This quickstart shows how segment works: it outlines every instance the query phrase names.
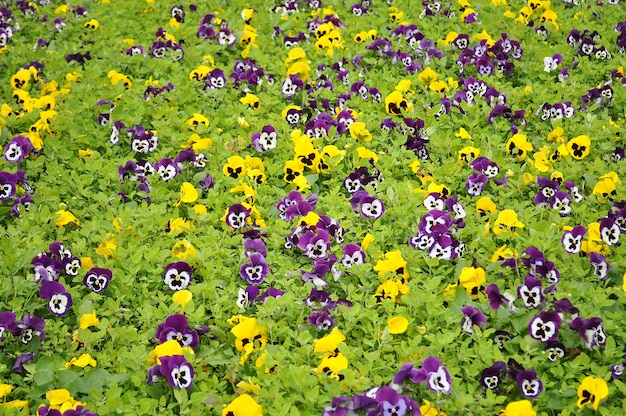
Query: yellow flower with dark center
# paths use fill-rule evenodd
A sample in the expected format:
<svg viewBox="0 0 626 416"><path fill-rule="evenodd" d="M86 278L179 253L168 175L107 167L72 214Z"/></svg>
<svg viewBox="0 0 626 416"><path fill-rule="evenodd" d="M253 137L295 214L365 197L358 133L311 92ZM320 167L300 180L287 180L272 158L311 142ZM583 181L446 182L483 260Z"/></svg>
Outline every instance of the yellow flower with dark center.
<svg viewBox="0 0 626 416"><path fill-rule="evenodd" d="M319 163L320 155L318 151L313 147L312 143L307 141L303 141L295 144L294 150L296 155L295 159L299 161L304 165L313 171L317 167Z"/></svg>
<svg viewBox="0 0 626 416"><path fill-rule="evenodd" d="M590 152L590 146L591 142L590 138L586 135L581 135L574 138L567 142L566 147L570 155L576 160L580 160L586 157Z"/></svg>
<svg viewBox="0 0 626 416"><path fill-rule="evenodd" d="M267 328L259 324L256 318L251 318L243 316L240 316L237 324L231 329L231 333L236 337L235 346L237 350L244 353L241 359L240 363L244 363L253 351L259 351L264 349L267 343Z"/></svg>
<svg viewBox="0 0 626 416"><path fill-rule="evenodd" d="M10 83L13 88L19 90L27 88L29 84L31 76L31 71L27 69L21 69L14 74L11 78Z"/></svg>
<svg viewBox="0 0 626 416"><path fill-rule="evenodd" d="M246 165L244 160L241 156L236 155L229 157L229 158L223 168L223 172L225 176L228 176L234 179L237 179L242 176L246 174Z"/></svg>
<svg viewBox="0 0 626 416"><path fill-rule="evenodd" d="M466 165L470 163L480 155L480 149L476 148L472 146L467 146L459 151L458 154L458 158L459 162L463 165Z"/></svg>
<svg viewBox="0 0 626 416"><path fill-rule="evenodd" d="M394 276L399 276L403 279L409 279L409 273L407 267L407 262L403 258L402 254L400 250L396 250L385 253L384 258L377 261L376 265L374 266L374 270L377 271L379 276L382 277L386 275L384 274L390 273Z"/></svg>
<svg viewBox="0 0 626 416"><path fill-rule="evenodd" d="M129 77L114 70L112 70L107 73L107 77L108 77L111 83L111 85L116 85L121 82L127 90L131 88L132 87L132 83Z"/></svg>
<svg viewBox="0 0 626 416"><path fill-rule="evenodd" d="M195 131L195 129L199 126L204 126L205 128L209 128L210 122L209 118L203 115L198 113L194 113L192 117L185 121L185 125L190 127L191 129Z"/></svg>
<svg viewBox="0 0 626 416"><path fill-rule="evenodd" d="M519 255L517 251L510 248L505 244L497 249L494 253L491 258L491 262L494 263L498 261L504 260L508 258L517 258Z"/></svg>
<svg viewBox="0 0 626 416"><path fill-rule="evenodd" d="M341 333L335 325L330 333L319 339L314 342L314 353L322 353L318 358L324 358L332 356L338 353L338 348L340 343L341 343L346 339L345 335Z"/></svg>
<svg viewBox="0 0 626 416"><path fill-rule="evenodd" d="M196 68L192 70L189 74L189 79L192 80L203 80L206 76L213 68L203 64L201 64Z"/></svg>
<svg viewBox="0 0 626 416"><path fill-rule="evenodd" d="M510 138L506 143L506 150L508 154L516 158L517 161L522 161L526 156L527 152L534 150L532 144L527 141L527 136L523 134L517 133Z"/></svg>
<svg viewBox="0 0 626 416"><path fill-rule="evenodd" d="M195 247L187 240L183 240L176 243L172 249L172 255L178 258L186 259L190 257L196 257L197 253Z"/></svg>
<svg viewBox="0 0 626 416"><path fill-rule="evenodd" d="M395 281L391 279L388 279L381 284L380 284L376 291L374 295L377 303L381 303L383 299L387 299L395 302L397 300L401 293L400 283Z"/></svg>
<svg viewBox="0 0 626 416"><path fill-rule="evenodd" d="M304 165L301 161L297 160L290 160L286 162L283 168L284 180L289 183L293 183L296 179L302 175L304 170Z"/></svg>
<svg viewBox="0 0 626 416"><path fill-rule="evenodd" d="M256 29L249 25L245 25L242 36L240 38L239 43L241 46L252 45L258 45L256 41L257 37L257 33Z"/></svg>
<svg viewBox="0 0 626 416"><path fill-rule="evenodd" d="M582 381L577 391L578 397L577 404L579 408L582 408L589 404L591 404L594 410L598 409L600 402L608 396L609 392L608 386L605 380L592 376L587 376Z"/></svg>
<svg viewBox="0 0 626 416"><path fill-rule="evenodd" d="M501 211L496 220L494 224L493 231L497 236L499 236L505 233L512 233L514 236L516 233L516 229L520 228L524 228L524 224L519 221L517 214L514 210L510 209L506 209Z"/></svg>
<svg viewBox="0 0 626 416"><path fill-rule="evenodd" d="M322 358L322 359L316 370L316 373L319 374L323 373L328 375L331 378L337 380L342 380L343 376L339 372L348 368L348 361L344 354L340 353L340 352L333 356Z"/></svg>
<svg viewBox="0 0 626 416"><path fill-rule="evenodd" d="M412 104L407 101L399 91L392 91L385 99L385 104L386 112L390 115L397 116L401 116L405 112L411 112L412 108Z"/></svg>
<svg viewBox="0 0 626 416"><path fill-rule="evenodd" d="M263 416L262 406L257 403L249 394L244 393L236 398L222 410L222 416Z"/></svg>
<svg viewBox="0 0 626 416"><path fill-rule="evenodd" d="M83 28L84 26L85 31L89 31L93 32L96 31L99 27L99 23L96 19L92 19L84 23Z"/></svg>
<svg viewBox="0 0 626 416"><path fill-rule="evenodd" d="M566 139L564 135L564 129L560 126L558 126L548 134L548 141L552 142L563 143L567 140Z"/></svg>
<svg viewBox="0 0 626 416"><path fill-rule="evenodd" d="M465 288L467 294L476 300L478 293L484 289L484 285L486 281L485 272L484 268L478 267L464 267L461 271L458 281L459 281L459 285Z"/></svg>
<svg viewBox="0 0 626 416"><path fill-rule="evenodd" d="M240 99L240 103L248 105L251 108L255 109L255 110L260 108L260 99L256 96L250 93L246 93L246 95Z"/></svg>

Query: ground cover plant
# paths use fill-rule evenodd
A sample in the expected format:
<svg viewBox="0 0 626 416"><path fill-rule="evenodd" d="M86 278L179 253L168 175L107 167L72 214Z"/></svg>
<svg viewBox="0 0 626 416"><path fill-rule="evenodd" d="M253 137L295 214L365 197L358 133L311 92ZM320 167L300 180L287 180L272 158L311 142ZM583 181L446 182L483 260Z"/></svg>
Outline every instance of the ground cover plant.
<svg viewBox="0 0 626 416"><path fill-rule="evenodd" d="M626 204L623 200L626 16L623 2L527 1L360 1L215 2L115 1L4 1L0 1L0 283L0 408L3 414L252 415L519 415L620 414L626 409L624 312Z"/></svg>

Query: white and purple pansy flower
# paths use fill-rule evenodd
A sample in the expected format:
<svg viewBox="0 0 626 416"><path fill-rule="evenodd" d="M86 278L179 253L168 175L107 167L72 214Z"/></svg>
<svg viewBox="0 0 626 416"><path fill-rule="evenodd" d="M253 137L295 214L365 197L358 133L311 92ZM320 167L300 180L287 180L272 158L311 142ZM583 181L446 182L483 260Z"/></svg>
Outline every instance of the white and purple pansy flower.
<svg viewBox="0 0 626 416"><path fill-rule="evenodd" d="M198 346L199 340L198 332L188 327L188 320L184 314L174 314L166 318L165 322L158 324L155 338L159 339L159 343L175 340L179 343L181 347L189 347L194 349Z"/></svg>
<svg viewBox="0 0 626 416"><path fill-rule="evenodd" d="M358 244L352 243L348 243L343 248L343 255L341 260L341 264L346 267L349 268L357 264L364 264L368 255L361 248Z"/></svg>
<svg viewBox="0 0 626 416"><path fill-rule="evenodd" d="M64 274L68 276L78 276L81 265L80 259L76 258L66 258L61 261L61 269Z"/></svg>
<svg viewBox="0 0 626 416"><path fill-rule="evenodd" d="M13 335L20 340L23 345L27 345L30 343L34 336L38 336L40 341L43 342L46 336L44 329L45 327L45 321L44 319L31 314L24 315L23 321L16 322L14 329Z"/></svg>
<svg viewBox="0 0 626 416"><path fill-rule="evenodd" d="M377 219L381 218L385 211L385 207L383 202L379 199L375 197L370 195L366 195L359 200L359 209L361 214L364 218L371 219Z"/></svg>
<svg viewBox="0 0 626 416"><path fill-rule="evenodd" d="M0 201L7 200L14 196L16 192L17 188L17 179L15 175L11 173L2 171L4 172L0 172Z"/></svg>
<svg viewBox="0 0 626 416"><path fill-rule="evenodd" d="M163 276L163 280L169 289L176 291L188 288L192 280L192 269L190 265L183 261L168 264L165 269Z"/></svg>
<svg viewBox="0 0 626 416"><path fill-rule="evenodd" d="M57 261L48 255L48 253L41 253L34 258L31 262L34 275L34 279L36 283L48 281L52 281L57 279L60 273Z"/></svg>
<svg viewBox="0 0 626 416"><path fill-rule="evenodd" d="M327 331L335 325L335 322L328 312L324 311L315 311L310 314L307 321L310 324L315 326L319 330L323 331Z"/></svg>
<svg viewBox="0 0 626 416"><path fill-rule="evenodd" d="M190 363L186 360L184 356L176 355L174 356L168 356L160 357L161 364L159 367L160 374L166 378L171 386L178 389L190 389L193 383L194 371Z"/></svg>
<svg viewBox="0 0 626 416"><path fill-rule="evenodd" d="M602 319L598 317L594 317L587 319L583 319L578 317L570 323L570 329L576 330L585 343L586 347L591 351L596 345L601 349L605 348L607 337L603 327Z"/></svg>
<svg viewBox="0 0 626 416"><path fill-rule="evenodd" d="M167 182L174 178L178 175L179 171L178 165L170 158L166 158L159 159L153 166L156 172L160 177L163 181Z"/></svg>
<svg viewBox="0 0 626 416"><path fill-rule="evenodd" d="M614 218L608 217L604 217L599 220L600 230L600 235L603 242L610 246L617 244L620 240L621 230L619 226L616 222Z"/></svg>
<svg viewBox="0 0 626 416"><path fill-rule="evenodd" d="M556 190L552 196L550 196L549 201L550 208L558 211L561 216L568 216L571 212L571 206L570 204L571 200L571 196L566 192L560 190Z"/></svg>
<svg viewBox="0 0 626 416"><path fill-rule="evenodd" d="M565 346L561 343L557 341L550 341L545 344L545 349L547 352L548 360L554 362L564 357L567 351Z"/></svg>
<svg viewBox="0 0 626 416"><path fill-rule="evenodd" d="M73 304L71 295L66 290L62 284L54 281L47 281L42 284L39 294L41 298L48 300L48 308L50 312L56 316L64 316Z"/></svg>
<svg viewBox="0 0 626 416"><path fill-rule="evenodd" d="M278 139L278 135L275 128L271 125L267 125L263 127L261 132L253 134L251 138L254 148L259 152L264 153L273 149L276 147Z"/></svg>
<svg viewBox="0 0 626 416"><path fill-rule="evenodd" d="M499 287L495 284L489 284L486 289L486 294L490 303L490 307L494 310L499 309L502 305L506 303L510 312L513 313L517 311L517 307L515 307L514 302L517 298L515 296L509 293L501 293Z"/></svg>
<svg viewBox="0 0 626 416"><path fill-rule="evenodd" d="M481 373L479 382L483 389L487 390L491 390L497 392L503 377L506 372L506 364L501 361L497 361L490 367L483 369Z"/></svg>
<svg viewBox="0 0 626 416"><path fill-rule="evenodd" d="M113 276L112 270L105 268L100 268L92 267L86 274L83 280L83 285L90 289L96 293L100 293L104 291L108 286Z"/></svg>
<svg viewBox="0 0 626 416"><path fill-rule="evenodd" d="M450 233L445 233L441 234L436 234L434 237L434 243L430 246L429 251L429 258L436 258L444 260L449 260L456 257L457 255L456 251L454 250L456 242Z"/></svg>
<svg viewBox="0 0 626 416"><path fill-rule="evenodd" d="M236 303L238 307L243 309L247 308L259 297L260 291L257 285L250 285L245 288L239 288L238 293L238 297Z"/></svg>
<svg viewBox="0 0 626 416"><path fill-rule="evenodd" d="M566 252L570 254L577 254L581 251L583 237L585 236L587 230L585 226L577 225L570 230L566 230L561 238L561 242Z"/></svg>
<svg viewBox="0 0 626 416"><path fill-rule="evenodd" d="M403 396L391 387L386 386L376 391L375 399L379 406L379 410L375 413L384 416L391 416L395 415L400 416L404 416L420 414L419 404L407 396Z"/></svg>
<svg viewBox="0 0 626 416"><path fill-rule="evenodd" d="M598 277L600 281L604 281L607 277L610 270L610 266L606 259L602 254L595 252L589 252L589 259L590 263L593 268L593 273Z"/></svg>
<svg viewBox="0 0 626 416"><path fill-rule="evenodd" d="M474 333L474 326L481 328L486 321L485 315L479 310L472 306L467 305L461 308L462 313L463 311L463 316L461 324L461 327L463 331L471 335Z"/></svg>
<svg viewBox="0 0 626 416"><path fill-rule="evenodd" d="M525 277L524 284L520 285L517 290L518 298L522 300L525 307L528 308L538 308L542 303L545 299L542 293L542 284L541 280L533 276L529 275Z"/></svg>
<svg viewBox="0 0 626 416"><path fill-rule="evenodd" d="M553 311L543 311L533 317L528 325L528 331L531 337L544 343L551 341L556 341L558 337L558 332L561 325L561 319L558 313Z"/></svg>
<svg viewBox="0 0 626 416"><path fill-rule="evenodd" d="M225 217L225 221L228 226L235 230L241 229L245 227L247 218L250 216L251 210L245 207L241 204L234 204L229 207Z"/></svg>
<svg viewBox="0 0 626 416"><path fill-rule="evenodd" d="M13 163L17 163L21 161L30 154L33 147L31 141L27 137L21 136L16 136L9 142L4 150L4 156L7 161Z"/></svg>
<svg viewBox="0 0 626 416"><path fill-rule="evenodd" d="M242 264L240 267L239 273L242 279L253 285L258 285L262 283L269 273L269 267L263 255L258 252L252 252L248 257L251 262Z"/></svg>
<svg viewBox="0 0 626 416"><path fill-rule="evenodd" d="M452 389L451 378L449 373L447 370L436 357L430 356L423 359L422 368L414 371L412 375L412 379L415 383L426 382L430 390L436 393L443 393L447 395L451 393Z"/></svg>
<svg viewBox="0 0 626 416"><path fill-rule="evenodd" d="M330 235L325 229L317 229L317 234L310 230L308 230L298 239L297 246L304 252L303 255L308 258L313 259L319 259L327 257L330 249Z"/></svg>
<svg viewBox="0 0 626 416"><path fill-rule="evenodd" d="M543 390L543 384L541 380L537 377L537 373L533 370L523 370L516 374L516 379L520 392L524 397L528 399L532 399L536 398L540 395Z"/></svg>

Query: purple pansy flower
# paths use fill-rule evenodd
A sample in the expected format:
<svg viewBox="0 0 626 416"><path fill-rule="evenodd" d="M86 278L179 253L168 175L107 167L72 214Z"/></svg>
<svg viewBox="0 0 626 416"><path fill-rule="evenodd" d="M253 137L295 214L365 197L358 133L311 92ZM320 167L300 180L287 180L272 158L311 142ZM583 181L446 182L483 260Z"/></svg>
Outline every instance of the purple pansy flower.
<svg viewBox="0 0 626 416"><path fill-rule="evenodd" d="M526 398L532 399L536 398L540 395L543 390L543 384L539 378L534 370L523 370L516 374L516 379L521 394Z"/></svg>
<svg viewBox="0 0 626 416"><path fill-rule="evenodd" d="M166 377L171 386L178 389L184 388L188 390L193 384L194 371L192 365L182 356L179 355L175 356L170 356L160 357L161 364L159 367L159 371L162 376Z"/></svg>
<svg viewBox="0 0 626 416"><path fill-rule="evenodd" d="M415 383L426 382L430 390L437 393L443 393L447 395L451 393L452 389L451 378L449 373L447 370L436 357L430 356L423 360L422 368L413 372L412 379Z"/></svg>
<svg viewBox="0 0 626 416"><path fill-rule="evenodd" d="M315 311L310 314L307 321L310 324L314 325L319 330L323 331L327 331L335 325L335 322L328 312L324 311Z"/></svg>
<svg viewBox="0 0 626 416"><path fill-rule="evenodd" d="M26 345L30 343L34 336L38 336L41 343L45 339L46 335L44 330L45 326L45 321L44 319L31 314L27 314L22 321L16 322L13 335L19 339L22 344Z"/></svg>
<svg viewBox="0 0 626 416"><path fill-rule="evenodd" d="M225 219L227 225L235 230L241 229L245 227L247 218L250 216L251 210L246 208L241 204L232 204L228 209Z"/></svg>
<svg viewBox="0 0 626 416"><path fill-rule="evenodd" d="M475 196L479 196L482 192L485 186L489 179L485 174L479 173L474 172L468 176L467 183L466 181L465 187L470 195Z"/></svg>
<svg viewBox="0 0 626 416"><path fill-rule="evenodd" d="M262 153L266 152L275 148L277 144L278 135L275 128L271 125L267 125L263 127L261 132L253 134L251 138L254 148L258 151Z"/></svg>
<svg viewBox="0 0 626 416"><path fill-rule="evenodd" d="M21 136L16 136L9 142L4 150L4 157L8 162L17 163L23 160L27 156L28 156L33 147L31 141L27 137Z"/></svg>
<svg viewBox="0 0 626 416"><path fill-rule="evenodd" d="M604 349L607 341L607 336L604 330L601 317L594 317L587 319L583 319L578 317L570 323L570 328L577 331L579 335L583 340L588 349L591 350L596 346L600 346L600 349Z"/></svg>
<svg viewBox="0 0 626 416"><path fill-rule="evenodd" d="M589 257L590 263L593 268L593 271L596 276L598 276L599 280L602 281L606 279L610 270L610 266L603 255L599 253L595 252L590 252Z"/></svg>
<svg viewBox="0 0 626 416"><path fill-rule="evenodd" d="M524 284L520 285L517 290L518 298L522 300L526 308L538 308L545 299L542 293L542 285L541 280L533 276L529 275L525 277Z"/></svg>
<svg viewBox="0 0 626 416"><path fill-rule="evenodd" d="M165 269L163 276L163 280L169 289L176 291L188 288L192 280L192 269L190 265L183 261L168 264Z"/></svg>
<svg viewBox="0 0 626 416"><path fill-rule="evenodd" d="M517 311L517 308L514 306L515 296L505 292L504 294L501 293L499 287L495 284L491 284L487 286L486 291L487 296L490 303L490 307L494 310L498 309L505 303L507 304L510 312L513 313Z"/></svg>
<svg viewBox="0 0 626 416"><path fill-rule="evenodd" d="M486 390L488 389L497 392L502 379L506 372L506 364L501 361L497 361L490 367L486 368L481 372L480 379L480 385Z"/></svg>
<svg viewBox="0 0 626 416"><path fill-rule="evenodd" d="M178 166L171 158L163 158L156 162L153 166L156 171L162 180L166 182L174 178L178 175L179 171Z"/></svg>
<svg viewBox="0 0 626 416"><path fill-rule="evenodd" d="M257 252L252 252L249 256L250 263L245 263L240 266L239 274L242 278L248 282L253 285L258 285L262 283L265 278L269 273L269 267L266 262L265 258L261 253Z"/></svg>
<svg viewBox="0 0 626 416"><path fill-rule="evenodd" d="M561 242L566 252L570 254L578 254L581 250L583 238L587 231L585 227L580 225L576 225L570 230L566 230L563 235Z"/></svg>
<svg viewBox="0 0 626 416"><path fill-rule="evenodd" d="M543 311L533 317L528 325L528 331L531 337L544 343L551 341L557 341L558 333L561 323L561 319L558 313L553 311Z"/></svg>
<svg viewBox="0 0 626 416"><path fill-rule="evenodd" d="M30 361L34 359L34 352L30 352L28 353L22 354L17 358L12 367L12 370L17 373L21 373L24 370L23 365Z"/></svg>
<svg viewBox="0 0 626 416"><path fill-rule="evenodd" d="M364 264L367 257L367 254L361 248L358 244L351 243L347 244L343 247L343 256L341 260L342 265L349 268L356 264Z"/></svg>
<svg viewBox="0 0 626 416"><path fill-rule="evenodd" d="M548 358L552 363L559 359L564 357L566 352L566 348L562 343L555 341L550 341L545 344L545 348L548 354Z"/></svg>
<svg viewBox="0 0 626 416"><path fill-rule="evenodd" d="M175 340L179 343L181 347L188 347L195 349L199 342L198 332L188 327L188 320L184 314L174 314L166 318L165 322L158 325L155 337L159 340L159 343L163 343L167 341Z"/></svg>
<svg viewBox="0 0 626 416"><path fill-rule="evenodd" d="M96 293L100 293L104 291L108 286L111 280L113 275L111 270L106 268L100 268L92 267L86 274L83 280L83 285L87 287Z"/></svg>
<svg viewBox="0 0 626 416"><path fill-rule="evenodd" d="M244 309L248 307L259 297L260 291L258 287L254 285L250 285L245 288L239 288L238 293L238 297L236 303L238 307Z"/></svg>
<svg viewBox="0 0 626 416"><path fill-rule="evenodd" d="M401 396L398 392L391 387L385 386L376 392L375 399L379 406L380 414L377 409L376 413L385 416L394 416L392 415L405 416L411 415L415 416L420 414L419 404L410 398L405 396Z"/></svg>
<svg viewBox="0 0 626 416"><path fill-rule="evenodd" d="M306 231L298 240L297 246L304 251L303 255L311 259L318 259L327 257L330 249L330 237L328 232L323 229L318 229L316 234L310 230Z"/></svg>
<svg viewBox="0 0 626 416"><path fill-rule="evenodd" d="M371 219L377 219L381 218L385 211L385 207L382 201L375 197L370 195L367 195L359 200L359 209L361 214L364 218Z"/></svg>
<svg viewBox="0 0 626 416"><path fill-rule="evenodd" d="M608 217L604 217L599 220L600 228L600 232L601 238L603 242L610 246L619 243L620 236L621 234L621 230L619 226L616 222L614 218Z"/></svg>
<svg viewBox="0 0 626 416"><path fill-rule="evenodd" d="M66 290L62 284L55 281L47 281L42 284L39 294L41 298L48 300L48 308L51 313L57 316L64 316L73 304L71 295Z"/></svg>
<svg viewBox="0 0 626 416"><path fill-rule="evenodd" d="M0 312L0 342L2 342L5 332L13 333L15 331L16 323L16 316L14 312L10 311Z"/></svg>
<svg viewBox="0 0 626 416"><path fill-rule="evenodd" d="M464 316L462 320L461 325L462 330L470 335L474 333L473 327L476 326L479 328L481 328L486 319L484 315L481 311L477 309L472 306L465 306L461 308Z"/></svg>

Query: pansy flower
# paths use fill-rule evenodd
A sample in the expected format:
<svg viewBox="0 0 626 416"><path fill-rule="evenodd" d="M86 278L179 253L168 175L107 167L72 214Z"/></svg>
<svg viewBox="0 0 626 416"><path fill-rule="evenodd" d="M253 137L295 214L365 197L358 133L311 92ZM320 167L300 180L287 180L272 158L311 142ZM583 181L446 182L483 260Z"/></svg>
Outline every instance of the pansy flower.
<svg viewBox="0 0 626 416"><path fill-rule="evenodd" d="M543 311L533 317L528 325L528 331L531 337L544 343L551 341L556 341L558 336L558 331L561 324L561 319L557 312L549 311Z"/></svg>
<svg viewBox="0 0 626 416"><path fill-rule="evenodd" d="M570 230L566 230L561 238L561 242L566 252L570 254L577 254L581 251L582 243L583 239L587 231L586 227L580 225L576 225Z"/></svg>
<svg viewBox="0 0 626 416"><path fill-rule="evenodd" d="M163 280L169 289L176 291L188 288L192 279L192 269L190 265L183 261L171 263L166 266L163 276Z"/></svg>
<svg viewBox="0 0 626 416"><path fill-rule="evenodd" d="M620 236L621 234L621 230L619 226L616 222L614 218L608 217L604 217L599 220L600 228L600 235L603 242L610 246L619 243Z"/></svg>
<svg viewBox="0 0 626 416"><path fill-rule="evenodd" d="M498 361L491 366L481 371L480 379L479 381L481 386L486 390L488 389L497 392L499 387L506 372L506 365L503 361Z"/></svg>
<svg viewBox="0 0 626 416"><path fill-rule="evenodd" d="M167 182L172 179L178 175L179 171L178 165L170 158L163 158L153 165L153 166L157 174L160 176L163 181Z"/></svg>
<svg viewBox="0 0 626 416"><path fill-rule="evenodd" d="M426 382L430 390L436 393L443 393L447 395L451 393L452 389L452 381L449 372L436 357L430 356L423 359L422 368L413 372L412 379L415 383Z"/></svg>
<svg viewBox="0 0 626 416"><path fill-rule="evenodd" d="M183 355L174 355L172 356L164 356L159 358L161 362L159 369L160 374L166 378L171 386L178 389L184 388L188 390L193 384L194 371L191 365Z"/></svg>
<svg viewBox="0 0 626 416"><path fill-rule="evenodd" d="M256 318L252 318L241 316L238 320L236 325L231 329L231 333L236 337L235 346L237 350L244 353L241 360L242 364L252 352L256 350L260 350L264 349L267 342L267 328L259 324Z"/></svg>
<svg viewBox="0 0 626 416"><path fill-rule="evenodd" d="M540 395L543 390L543 384L541 380L537 377L537 373L533 370L523 370L518 372L515 378L516 378L520 392L525 398L532 399L536 398Z"/></svg>
<svg viewBox="0 0 626 416"><path fill-rule="evenodd" d="M409 397L400 395L396 390L389 386L385 386L376 392L375 399L379 406L380 414L385 416L398 415L398 416L405 415L413 415L420 414L419 404Z"/></svg>
<svg viewBox="0 0 626 416"><path fill-rule="evenodd" d="M4 150L4 157L8 162L17 163L21 161L29 155L33 147L31 141L27 137L21 136L16 136L9 142Z"/></svg>
<svg viewBox="0 0 626 416"><path fill-rule="evenodd" d="M66 290L62 284L54 281L47 281L42 284L39 294L41 298L48 300L48 308L51 313L57 316L64 316L73 304L71 295Z"/></svg>
<svg viewBox="0 0 626 416"><path fill-rule="evenodd" d="M486 320L484 315L481 311L477 309L472 306L465 306L460 309L463 313L463 318L461 323L461 327L463 331L471 335L474 333L473 327L476 326L480 329Z"/></svg>
<svg viewBox="0 0 626 416"><path fill-rule="evenodd" d="M600 349L604 349L606 344L607 336L604 330L601 317L594 317L587 319L583 319L577 316L570 324L570 328L577 331L579 335L584 341L588 349L591 350L596 346L600 346Z"/></svg>
<svg viewBox="0 0 626 416"><path fill-rule="evenodd" d="M264 257L261 253L257 252L252 252L248 256L250 263L245 263L240 266L239 274L242 278L248 282L253 285L258 285L262 283L265 278L269 273L269 267Z"/></svg>
<svg viewBox="0 0 626 416"><path fill-rule="evenodd" d="M589 252L589 259L590 263L593 268L593 271L600 281L602 281L606 279L610 270L610 265L603 255L597 252Z"/></svg>
<svg viewBox="0 0 626 416"><path fill-rule="evenodd" d="M112 270L105 268L100 268L92 267L86 274L83 280L83 285L90 289L96 293L100 293L104 291L108 286L113 276Z"/></svg>
<svg viewBox="0 0 626 416"><path fill-rule="evenodd" d="M487 176L481 173L474 172L468 176L467 181L465 185L469 195L476 196L480 196L483 191L484 187L489 180Z"/></svg>
<svg viewBox="0 0 626 416"><path fill-rule="evenodd" d="M578 398L577 404L579 408L582 408L590 404L596 412L601 401L609 395L609 389L606 381L600 378L592 376L587 376L582 381L577 390Z"/></svg>
<svg viewBox="0 0 626 416"><path fill-rule="evenodd" d="M510 294L505 292L504 294L501 293L499 287L495 284L489 284L486 289L486 294L490 303L490 307L494 310L496 310L505 303L508 304L509 312L513 313L517 311L517 309L514 305L515 297Z"/></svg>
<svg viewBox="0 0 626 416"><path fill-rule="evenodd" d="M343 247L343 256L341 262L345 267L350 268L357 264L364 264L366 260L367 255L358 244L351 243L347 244Z"/></svg>
<svg viewBox="0 0 626 416"><path fill-rule="evenodd" d="M580 160L586 157L590 152L590 148L591 142L590 138L586 135L580 135L570 140L566 145L567 150L572 157L577 160Z"/></svg>
<svg viewBox="0 0 626 416"><path fill-rule="evenodd" d="M251 138L254 148L258 151L262 153L266 152L275 148L277 144L277 140L278 138L276 130L272 125L267 125L263 127L261 132L253 134Z"/></svg>
<svg viewBox="0 0 626 416"><path fill-rule="evenodd" d="M550 341L545 344L545 349L547 352L548 358L552 363L559 359L564 357L566 353L566 347L561 343L557 341Z"/></svg>
<svg viewBox="0 0 626 416"><path fill-rule="evenodd" d="M307 320L308 323L314 325L319 330L325 331L331 329L335 324L335 322L328 312L324 311L319 312L318 311L312 312L309 316Z"/></svg>
<svg viewBox="0 0 626 416"><path fill-rule="evenodd" d="M246 225L246 221L249 217L252 211L241 204L234 204L229 207L223 219L229 227L235 230L243 229Z"/></svg>
<svg viewBox="0 0 626 416"><path fill-rule="evenodd" d="M40 342L43 342L46 336L44 329L45 327L45 321L44 319L31 314L24 315L23 321L16 322L12 333L14 337L18 338L23 345L28 345L35 336L39 337Z"/></svg>
<svg viewBox="0 0 626 416"><path fill-rule="evenodd" d="M181 347L188 347L195 349L199 342L198 332L188 327L188 321L185 315L181 314L174 314L166 318L165 322L161 323L157 326L157 330L155 336L159 341L161 343L174 340L178 342Z"/></svg>
<svg viewBox="0 0 626 416"><path fill-rule="evenodd" d="M364 218L371 219L377 219L381 218L385 211L385 206L381 200L373 196L369 195L366 195L359 199L359 209L361 214Z"/></svg>
<svg viewBox="0 0 626 416"><path fill-rule="evenodd" d="M303 252L304 256L314 260L324 258L328 256L330 248L330 235L325 229L318 229L316 234L310 230L306 231L298 240L297 245Z"/></svg>

